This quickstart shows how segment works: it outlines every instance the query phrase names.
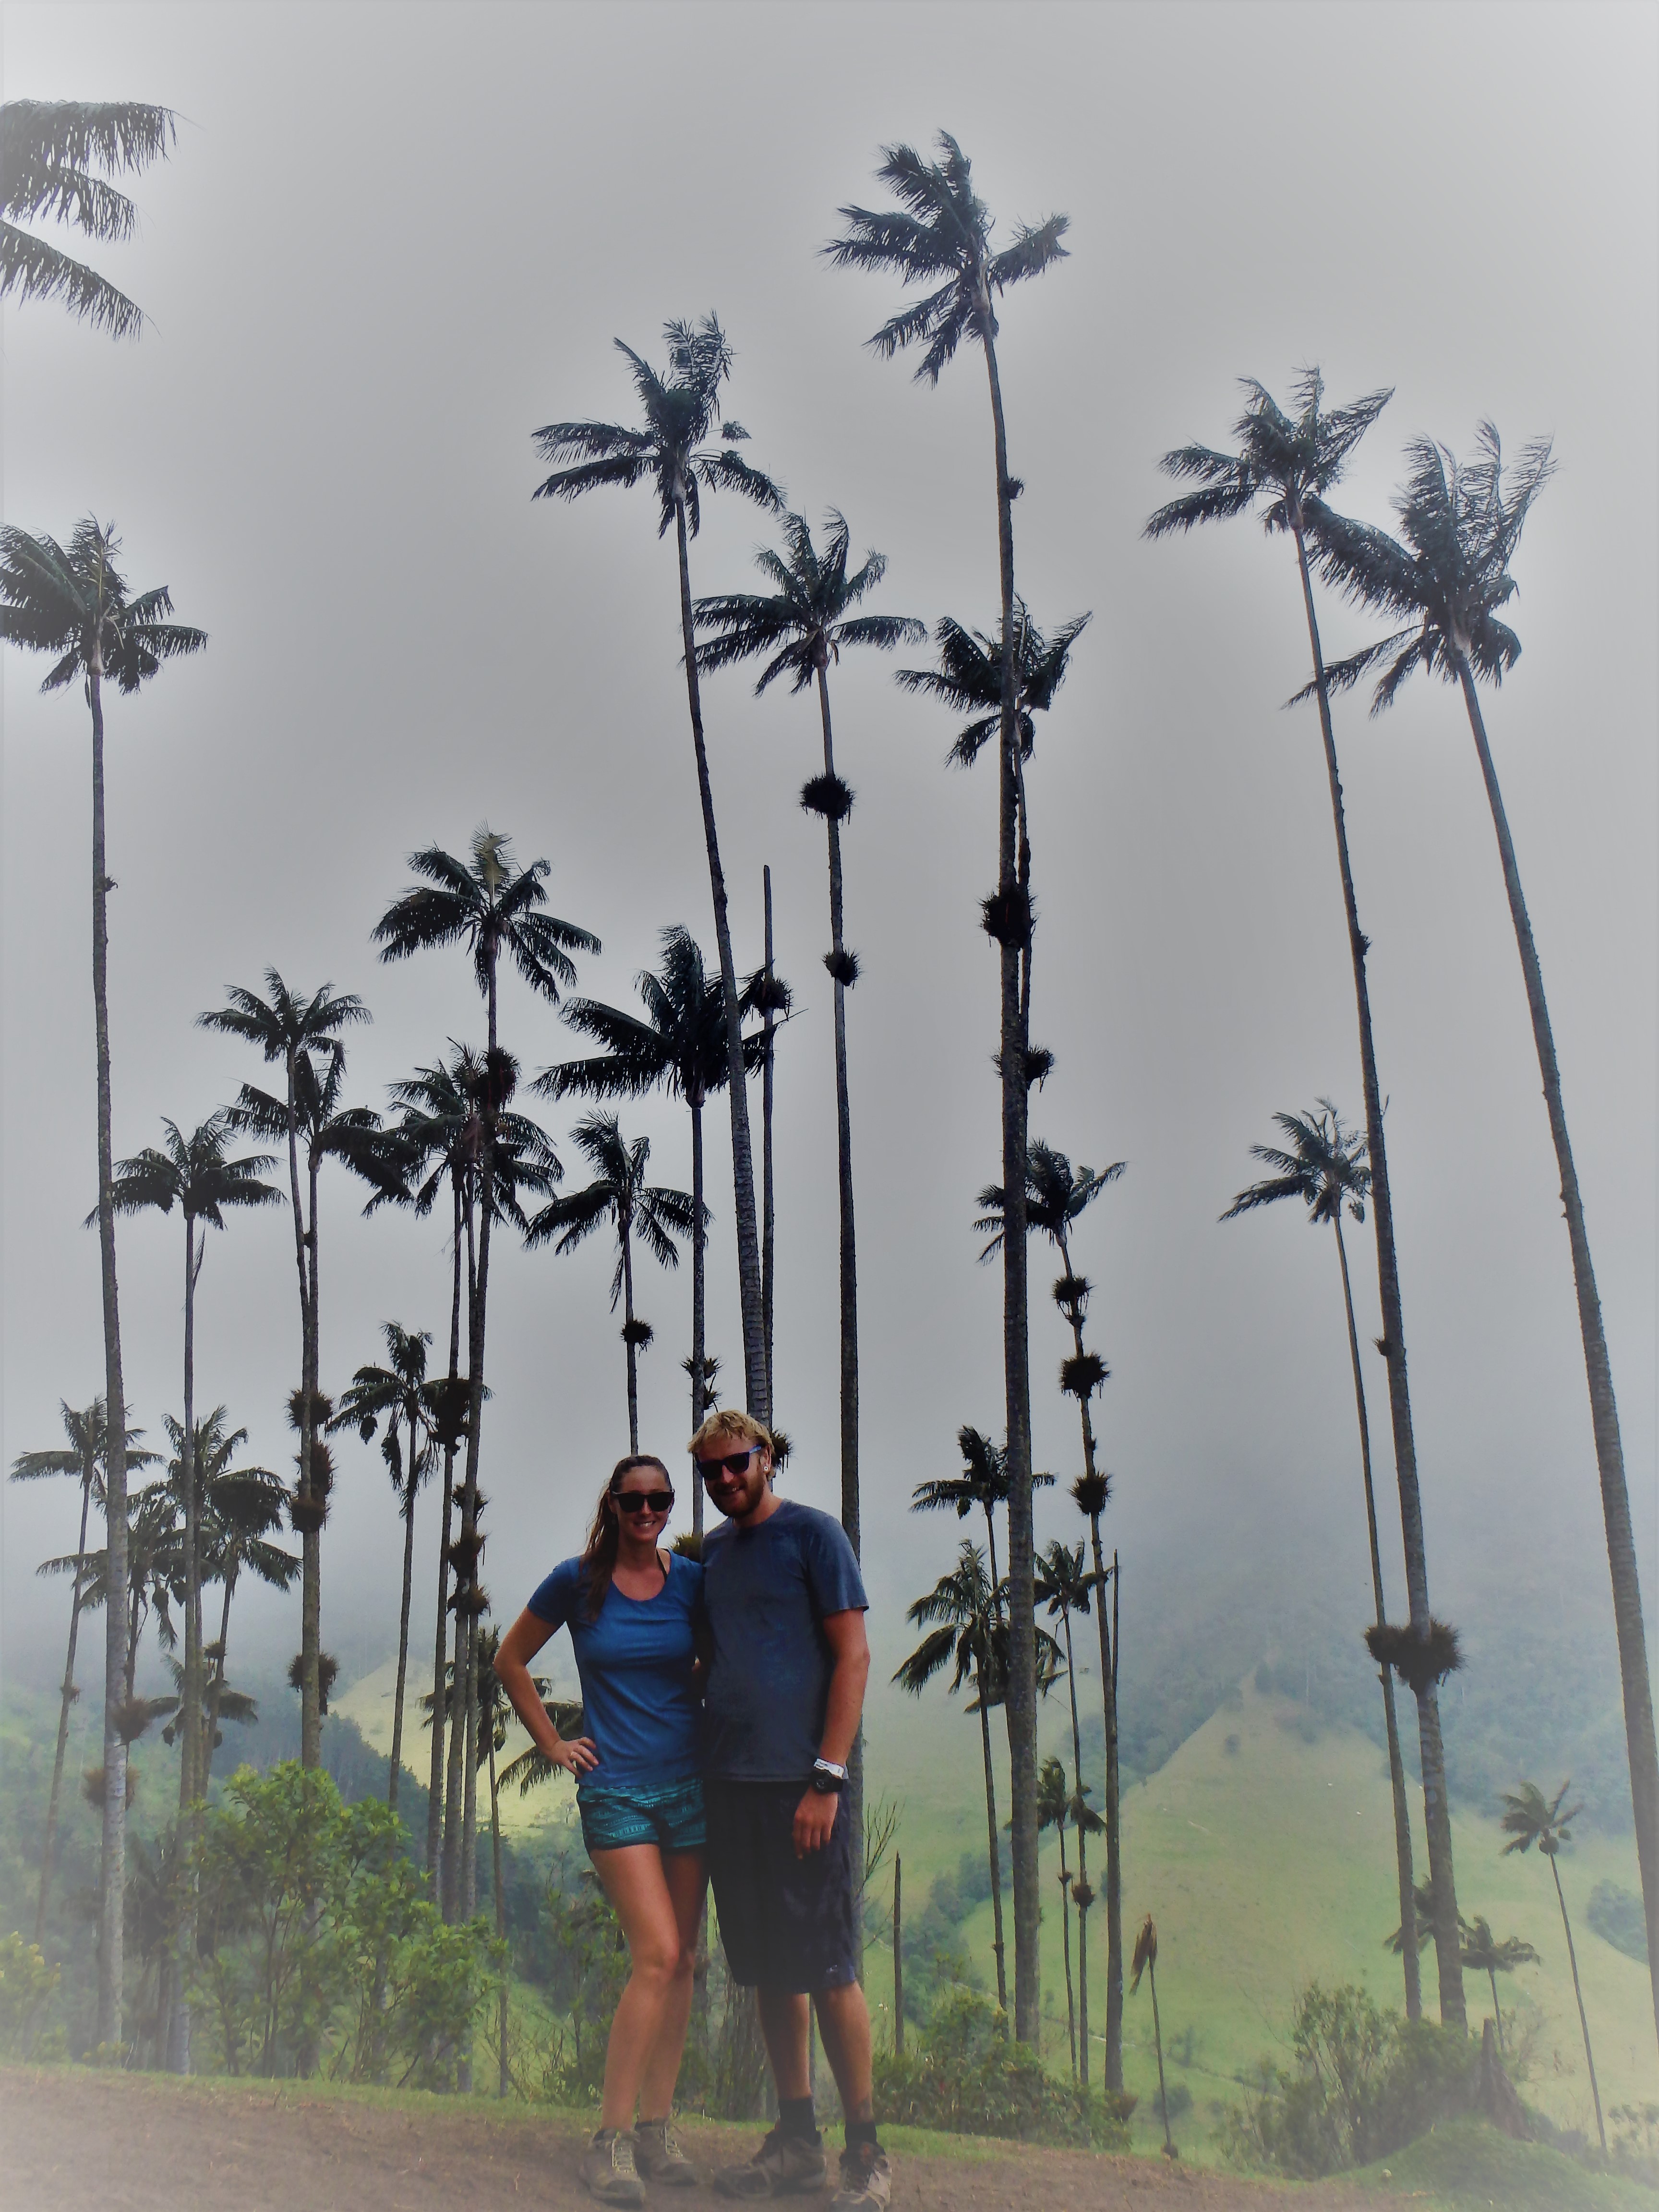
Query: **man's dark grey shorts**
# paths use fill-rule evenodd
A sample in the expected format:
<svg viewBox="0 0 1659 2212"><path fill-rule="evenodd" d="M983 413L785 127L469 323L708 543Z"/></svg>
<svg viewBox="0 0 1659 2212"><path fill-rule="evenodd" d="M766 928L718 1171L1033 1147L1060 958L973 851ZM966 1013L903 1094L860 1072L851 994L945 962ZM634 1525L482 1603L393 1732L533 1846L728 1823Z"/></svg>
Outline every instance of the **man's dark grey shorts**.
<svg viewBox="0 0 1659 2212"><path fill-rule="evenodd" d="M830 1839L821 1850L798 1860L793 1838L794 1814L809 1784L738 1782L711 1778L706 1781L708 1859L721 1936L732 1978L741 1985L809 1994L855 1982L854 1841L848 1806L840 1802Z"/></svg>

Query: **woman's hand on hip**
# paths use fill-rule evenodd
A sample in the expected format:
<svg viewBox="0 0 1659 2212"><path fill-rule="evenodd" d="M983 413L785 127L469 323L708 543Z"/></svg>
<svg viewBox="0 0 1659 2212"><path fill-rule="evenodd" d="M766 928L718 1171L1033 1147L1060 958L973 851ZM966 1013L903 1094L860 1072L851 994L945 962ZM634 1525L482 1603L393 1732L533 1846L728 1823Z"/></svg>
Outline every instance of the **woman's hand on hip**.
<svg viewBox="0 0 1659 2212"><path fill-rule="evenodd" d="M549 1754L554 1764L579 1780L597 1767L599 1761L597 1748L590 1738L582 1737L567 1741L562 1739Z"/></svg>

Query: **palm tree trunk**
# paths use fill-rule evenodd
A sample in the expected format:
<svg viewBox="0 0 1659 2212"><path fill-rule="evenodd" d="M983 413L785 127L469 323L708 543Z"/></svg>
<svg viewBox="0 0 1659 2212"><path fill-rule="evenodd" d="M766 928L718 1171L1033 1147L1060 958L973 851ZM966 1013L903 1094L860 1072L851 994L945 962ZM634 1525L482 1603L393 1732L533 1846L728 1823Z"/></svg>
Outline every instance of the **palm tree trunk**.
<svg viewBox="0 0 1659 2212"><path fill-rule="evenodd" d="M1004 1345L1006 1463L1009 1480L1010 1660L1006 1714L1010 1746L1015 1937L1015 2033L1019 2041L1035 2043L1040 2032L1040 1902L1036 1818L1036 1695L1029 1349L1026 1192L1029 1097L1021 1012L1021 945L1000 944L1000 1047L1004 1210ZM1017 750L1013 621L1014 580L1012 505L1005 424L988 298L983 303L983 341L992 405L996 464L1003 652L1000 756L999 888L1012 937L1016 880Z"/></svg>
<svg viewBox="0 0 1659 2212"><path fill-rule="evenodd" d="M1079 2078L1077 2021L1070 1942L1071 1903L1071 1876L1066 1863L1064 1838L1064 1820L1059 1826L1060 1860L1059 1877L1061 1897L1062 1941L1067 2002L1068 2038L1072 2075L1074 2082Z"/></svg>
<svg viewBox="0 0 1659 2212"><path fill-rule="evenodd" d="M452 1528L454 1452L453 1444L445 1448L434 1670L426 1862L429 1888L443 1909L442 1850L447 1706L446 1702L449 1553ZM462 1194L459 1175L453 1175L452 1306L448 1376L452 1384L459 1378L461 1297Z"/></svg>
<svg viewBox="0 0 1659 2212"><path fill-rule="evenodd" d="M1501 2015L1498 2002L1494 1969L1489 1966L1488 1970L1493 2004L1495 2032L1500 2057L1504 2052L1504 2039Z"/></svg>
<svg viewBox="0 0 1659 2212"><path fill-rule="evenodd" d="M33 1937L37 1948L43 1942L47 1901L53 1863L62 1778L65 1760L70 1710L75 1696L74 1671L82 1604L87 1533L94 1468L90 1449L83 1456L82 1504L66 1660L43 1844Z"/></svg>
<svg viewBox="0 0 1659 2212"><path fill-rule="evenodd" d="M480 1716L478 1706L479 1675L478 1662L479 1617L475 1612L469 1619L466 1661L466 1708L462 1884L462 1917L469 1921L476 1915L477 1899L477 1755Z"/></svg>
<svg viewBox="0 0 1659 2212"><path fill-rule="evenodd" d="M834 979L834 1040L836 1097L839 1213L842 1521L856 1555L860 1554L861 1528L859 1453L859 1355L856 1250L846 1027L846 986L837 973ZM832 814L827 820L832 956L838 969L845 952L843 885L840 823ZM836 776L832 730L826 672L821 665L817 672L826 778Z"/></svg>
<svg viewBox="0 0 1659 2212"><path fill-rule="evenodd" d="M1000 1866L995 1789L985 1671L981 1665L975 1668L981 1723L988 1838L989 1869L994 1918L994 1950L995 1960L999 2009L1006 2014L1007 2003Z"/></svg>
<svg viewBox="0 0 1659 2212"><path fill-rule="evenodd" d="M1077 1797L1078 1877L1075 1893L1079 1918L1079 1978L1077 2077L1085 2089L1089 2085L1088 2010L1086 1949L1086 1915L1090 1893L1086 1865L1086 1835L1080 1819L1083 1808L1080 1735L1070 1610L1066 1608L1062 1615L1066 1655L1071 1720L1073 1741L1073 1784Z"/></svg>
<svg viewBox="0 0 1659 2212"><path fill-rule="evenodd" d="M1659 1766L1638 1566L1611 1368L1541 973L1505 811L1471 670L1460 653L1459 675L1493 822L1522 967L1568 1229L1589 1391L1613 1592L1635 1826L1642 1878L1656 2024L1659 2028Z"/></svg>
<svg viewBox="0 0 1659 2212"><path fill-rule="evenodd" d="M465 1474L462 1504L462 1537L470 1565L471 1583L465 1623L464 1793L459 1874L461 1917L470 1919L475 1911L477 1894L477 1748L478 1725L478 1632L482 1610L480 1601L481 1547L478 1536L480 1453L489 1261L494 1213L494 1176L496 1115L495 1078L498 1048L496 949L492 943L486 985L488 1018L487 1084L483 1112L480 1207L477 1273L472 1290L469 1342L470 1398ZM465 2085L471 2087L470 2051L465 2065ZM458 1661L460 1656L460 1619L458 1613Z"/></svg>
<svg viewBox="0 0 1659 2212"><path fill-rule="evenodd" d="M702 1093L691 1089L688 1093L691 1122L693 1223L692 1242L691 1419L694 1435L701 1428L707 1406L706 1347L706 1238L703 1193L704 1179ZM692 1487L692 1532L700 1547L704 1522L703 1486L693 1470Z"/></svg>
<svg viewBox="0 0 1659 2212"><path fill-rule="evenodd" d="M490 1807L492 1864L495 1930L498 1941L505 1944L507 1929L503 1881L495 1734L492 1715L488 1746L488 1767ZM507 2045L508 2021L508 1984L505 1969L499 1994L499 2097L506 2100L511 2090Z"/></svg>
<svg viewBox="0 0 1659 2212"><path fill-rule="evenodd" d="M1601 2151L1606 2156L1607 2146L1590 2040L1574 1944L1555 1856L1548 1854L1564 1926L1596 2118Z"/></svg>
<svg viewBox="0 0 1659 2212"><path fill-rule="evenodd" d="M460 1916L460 1886L463 1784L461 1767L465 1746L467 1601L470 1571L476 1579L476 1562L456 1565L454 1597L455 1609L454 1654L446 1692L449 1732L446 1771L442 1893L444 1918L452 1922ZM465 1228L469 1359L476 1353L477 1262L473 1196L469 1190L465 1206ZM462 1485L461 1543L465 1545L467 1528L465 1476ZM473 1391L469 1382L469 1427ZM472 1448L469 1437L467 1448L469 1463Z"/></svg>
<svg viewBox="0 0 1659 2212"><path fill-rule="evenodd" d="M121 2042L124 1960L127 1747L118 1731L118 1717L125 1690L125 1661L128 1625L125 1406L119 1323L112 1190L112 1110L107 994L107 893L100 631L91 654L87 686L92 722L93 878L93 958L97 1101L98 1204L102 1314L105 1346L106 1571L103 1794L99 1889L98 2041L111 2045Z"/></svg>
<svg viewBox="0 0 1659 2212"><path fill-rule="evenodd" d="M1385 1665L1378 1671L1383 1698L1395 1826L1407 2016L1414 2021L1420 2016L1420 1980L1417 1938L1412 1839L1407 1790L1395 1712L1392 1670ZM1368 1416L1346 1246L1339 1212L1332 1217L1340 1261L1359 1435L1376 1624L1381 1628L1387 1620L1370 1455Z"/></svg>
<svg viewBox="0 0 1659 2212"><path fill-rule="evenodd" d="M633 1338L634 1310L630 1239L625 1224L619 1220L618 1225L623 1268L627 1401L630 1454L638 1454L637 1348Z"/></svg>
<svg viewBox="0 0 1659 2212"><path fill-rule="evenodd" d="M774 1402L775 1231L775 1188L774 1180L775 1012L769 1002L769 988L773 981L772 896L769 865L763 867L764 975L769 988L769 1002L764 1011L763 1045L762 1319L768 1407Z"/></svg>
<svg viewBox="0 0 1659 2212"><path fill-rule="evenodd" d="M188 1214L185 1217L185 1239L183 1405L183 1437L180 1455L184 1500L185 1657L179 1713L180 1840L187 1856L191 1826L187 1809L200 1794L201 1589L199 1566L199 1505L195 1456L194 1406L194 1300L201 1261L196 1251L196 1221ZM166 2027L167 2070L185 2075L191 2071L191 2015L185 1994L186 1961L194 1944L194 1916L187 1896L174 1938L167 1987L170 1995Z"/></svg>
<svg viewBox="0 0 1659 2212"><path fill-rule="evenodd" d="M892 1916L892 1947L894 1984L894 2016L893 2045L895 2055L902 2057L904 2050L904 2009L902 1883L902 1856L896 1853Z"/></svg>
<svg viewBox="0 0 1659 2212"><path fill-rule="evenodd" d="M1165 2137L1165 2154L1172 2158L1176 2155L1170 2128L1168 2102L1161 2038L1161 2024L1156 1987L1156 1961L1148 1961L1148 1972L1154 2023L1159 2084L1161 2114Z"/></svg>
<svg viewBox="0 0 1659 2212"><path fill-rule="evenodd" d="M415 1509L417 1477L417 1463L414 1435L410 1437L409 1469L404 1486L405 1531L403 1562L398 1654L394 1698L394 1711L387 1805L395 1813L399 1794L410 1610L411 1607Z"/></svg>
<svg viewBox="0 0 1659 2212"><path fill-rule="evenodd" d="M217 1733L221 1698L226 1678L228 1620L238 1571L234 1556L227 1565L219 1641L219 1650L204 1725L202 1759L202 1794L205 1796L211 1771Z"/></svg>
<svg viewBox="0 0 1659 2212"><path fill-rule="evenodd" d="M321 1700L319 1672L320 1638L320 1528L307 1527L301 1534L301 1765L308 1770L320 1765ZM306 1317L301 1438L301 1492L309 1499L312 1495L312 1468L319 1366L318 1194L320 1161L313 1153L308 1161L308 1211L306 1241L308 1264L309 1297Z"/></svg>
<svg viewBox="0 0 1659 2212"><path fill-rule="evenodd" d="M1292 524L1310 636L1354 981L1378 1261L1378 1283L1412 1629L1426 1639L1431 1618L1425 1546L1410 1398L1381 1091L1376 1069L1365 963L1369 945L1358 925L1326 674L1313 600L1304 533L1298 512ZM1430 1875L1435 1905L1435 1940L1442 2022L1467 2025L1449 1809L1436 1686L1431 1682L1416 1692Z"/></svg>
<svg viewBox="0 0 1659 2212"><path fill-rule="evenodd" d="M749 1121L737 986L725 880L720 856L697 674L684 493L677 492L675 501L684 667L714 911L726 1024L738 1270L747 1410L762 1423L769 1420L751 1133Z"/></svg>

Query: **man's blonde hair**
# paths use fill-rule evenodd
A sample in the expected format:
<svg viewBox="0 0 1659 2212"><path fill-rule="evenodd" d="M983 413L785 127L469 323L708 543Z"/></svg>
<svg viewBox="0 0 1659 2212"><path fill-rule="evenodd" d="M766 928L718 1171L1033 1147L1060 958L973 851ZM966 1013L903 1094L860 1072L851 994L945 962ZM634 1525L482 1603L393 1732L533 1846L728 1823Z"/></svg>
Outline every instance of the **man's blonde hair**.
<svg viewBox="0 0 1659 2212"><path fill-rule="evenodd" d="M764 1447L769 1453L775 1447L770 1431L745 1412L733 1407L718 1408L707 1418L689 1443L688 1449L694 1456L702 1453L706 1445L732 1440Z"/></svg>

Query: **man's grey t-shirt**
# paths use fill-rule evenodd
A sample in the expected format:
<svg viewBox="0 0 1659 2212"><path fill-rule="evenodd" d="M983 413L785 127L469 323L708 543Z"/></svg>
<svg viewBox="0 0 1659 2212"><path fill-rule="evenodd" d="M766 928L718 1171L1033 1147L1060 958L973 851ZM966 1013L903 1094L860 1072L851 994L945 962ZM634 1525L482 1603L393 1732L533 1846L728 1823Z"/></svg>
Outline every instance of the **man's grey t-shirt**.
<svg viewBox="0 0 1659 2212"><path fill-rule="evenodd" d="M745 1781L805 1782L820 1751L833 1656L821 1623L826 1615L868 1608L853 1547L839 1523L826 1513L785 1500L765 1520L746 1529L730 1522L708 1532L704 1540L702 1595L712 1645L704 1706L705 1771L713 1778Z"/></svg>

